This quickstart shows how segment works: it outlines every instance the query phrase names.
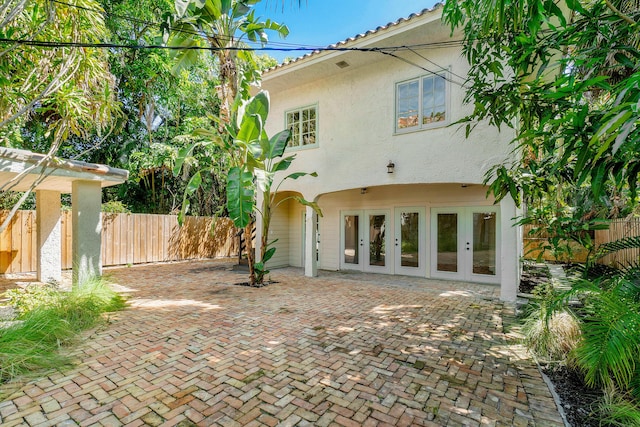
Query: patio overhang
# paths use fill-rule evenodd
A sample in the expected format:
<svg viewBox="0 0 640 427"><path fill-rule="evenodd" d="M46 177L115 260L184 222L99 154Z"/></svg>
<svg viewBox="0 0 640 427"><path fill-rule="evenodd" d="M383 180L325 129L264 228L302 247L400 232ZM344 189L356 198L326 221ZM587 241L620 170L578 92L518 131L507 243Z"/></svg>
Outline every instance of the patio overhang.
<svg viewBox="0 0 640 427"><path fill-rule="evenodd" d="M60 195L72 193L72 238L73 284L81 284L92 277L96 277L102 275L101 244L101 233L102 229L101 216L101 188L121 184L128 178L128 171L104 165L58 158L47 159L46 155L23 150L0 148L0 183L5 191L36 191L37 275L39 281L61 280L61 210Z"/></svg>
<svg viewBox="0 0 640 427"><path fill-rule="evenodd" d="M28 191L35 181L42 177L42 181L36 186L35 190L55 191L64 194L72 193L73 181L82 181L99 182L101 187L106 187L120 184L128 179L128 171L101 164L90 163L79 161L63 159L55 157L48 162L44 162L46 155L29 151L0 147L0 183L6 183L20 174L29 171L27 175L16 184L7 189L13 191Z"/></svg>

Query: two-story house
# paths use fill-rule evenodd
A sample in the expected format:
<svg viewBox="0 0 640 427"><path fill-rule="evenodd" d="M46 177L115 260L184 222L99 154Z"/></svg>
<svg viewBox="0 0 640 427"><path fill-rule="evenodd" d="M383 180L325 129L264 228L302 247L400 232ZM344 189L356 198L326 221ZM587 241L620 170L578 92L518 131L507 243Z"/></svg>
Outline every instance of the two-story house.
<svg viewBox="0 0 640 427"><path fill-rule="evenodd" d="M319 204L323 211L322 218L294 201L283 203L274 215L270 234L278 249L269 266L304 266L306 276L315 276L318 269L351 270L501 285L501 299L515 299L518 280L519 238L513 219L518 214L512 199L495 204L482 183L488 169L510 156L513 132L481 124L466 138L464 129L455 123L470 111L463 103L465 77L469 66L461 52L461 36L453 34L441 21L442 6L438 5L362 34L271 69L264 73L262 87L270 93L271 105L266 131L271 135L285 128L291 128L294 134L286 153L296 153L297 157L289 171L318 172L318 177L287 181L280 189L280 197L300 195Z"/></svg>

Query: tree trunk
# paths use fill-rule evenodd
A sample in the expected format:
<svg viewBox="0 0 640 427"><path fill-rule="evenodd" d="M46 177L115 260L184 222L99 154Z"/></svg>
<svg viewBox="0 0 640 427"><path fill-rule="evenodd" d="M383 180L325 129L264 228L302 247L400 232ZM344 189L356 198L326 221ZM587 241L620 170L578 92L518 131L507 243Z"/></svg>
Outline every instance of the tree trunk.
<svg viewBox="0 0 640 427"><path fill-rule="evenodd" d="M262 210L262 229L260 252L260 260L263 264L263 269L258 274L257 279L257 283L261 285L264 283L264 272L266 269L266 264L264 259L268 244L268 237L270 225L271 215L271 193L267 191L263 193Z"/></svg>
<svg viewBox="0 0 640 427"><path fill-rule="evenodd" d="M253 236L252 231L254 222L250 222L245 228L245 240L246 244L247 258L249 270L249 286L256 286L256 279L255 264L255 258L253 248L253 242L252 240Z"/></svg>

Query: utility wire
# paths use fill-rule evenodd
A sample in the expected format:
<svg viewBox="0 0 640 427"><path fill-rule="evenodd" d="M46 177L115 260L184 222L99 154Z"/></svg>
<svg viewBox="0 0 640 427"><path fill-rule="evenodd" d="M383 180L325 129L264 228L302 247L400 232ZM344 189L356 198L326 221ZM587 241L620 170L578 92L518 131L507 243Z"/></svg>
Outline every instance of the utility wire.
<svg viewBox="0 0 640 427"><path fill-rule="evenodd" d="M407 47L408 50L421 58L444 71L446 71L455 76L463 81L466 81L466 78L457 74L450 70L441 66L423 55L415 51L414 49Z"/></svg>
<svg viewBox="0 0 640 427"><path fill-rule="evenodd" d="M434 75L439 76L452 83L465 88L465 85L399 56L394 53L405 50L409 51L442 70L455 76L464 81L464 78L441 66L423 55L419 54L415 49L442 48L460 46L464 40L450 40L442 42L386 47L358 48L341 47L337 44L325 47L298 45L281 42L270 42L270 45L279 47L266 47L261 44L259 48L255 46L258 42L247 41L247 44L254 43L254 46L243 47L232 47L192 46L188 47L176 46L105 43L58 42L18 39L0 38L0 43L6 43L45 48L100 48L145 50L150 49L217 51L223 50L248 51L310 52L335 51L375 52L386 54ZM127 15L118 14L104 10L72 4L59 0L50 0L54 3L90 12L102 14L118 19L149 26L159 27L163 25L158 22L141 19ZM234 37L216 34L210 35L203 31L190 30L183 28L172 30L174 31L201 37L214 37L222 40L231 41Z"/></svg>
<svg viewBox="0 0 640 427"><path fill-rule="evenodd" d="M139 50L150 49L185 50L193 50L216 51L222 50L245 51L338 51L376 52L391 53L406 48L406 46L376 47L342 47L335 45L320 48L314 47L237 47L189 46L150 45L130 44L106 43L74 42L46 41L37 40L18 39L0 38L0 43L15 44L38 47L49 48L62 48L66 47L79 48L119 48Z"/></svg>
<svg viewBox="0 0 640 427"><path fill-rule="evenodd" d="M131 16L119 14L103 10L72 4L59 0L50 0L54 3L83 10L107 15L119 19L149 26L160 27L164 24L154 21L149 21ZM411 49L411 47L418 49L425 48L443 48L451 46L458 46L462 44L464 40L450 40L444 42L419 44L411 46L405 46L393 47L390 49ZM283 49L288 49L304 51L319 50L324 50L322 46L303 45L290 43L279 41L269 41L270 46L277 46ZM226 35L214 34L210 34L204 31L181 28L173 28L172 31L203 37L217 38L226 41L232 41L233 37ZM259 42L246 41L247 44L259 44ZM275 49L254 49L257 50L277 50Z"/></svg>
<svg viewBox="0 0 640 427"><path fill-rule="evenodd" d="M397 48L393 47L389 48L365 47L333 47L329 46L320 48L312 47L255 47L227 46L223 47L207 46L178 46L156 45L127 44L111 43L66 42L55 42L39 40L15 39L0 38L0 43L19 44L25 46L30 46L50 48L72 47L83 48L110 49L156 49L179 50L202 50L215 51L224 50L247 51L280 51L284 52L303 51L345 51L368 52L375 52L388 49L393 50Z"/></svg>
<svg viewBox="0 0 640 427"><path fill-rule="evenodd" d="M463 88L467 89L464 83L456 82L458 81L453 80L447 76L437 72L435 72L425 67L415 63L414 62L390 52L384 51L378 51L381 53L392 57L408 64L416 67L432 75L440 77L449 82ZM440 68L448 72L448 70L442 67L438 66Z"/></svg>
<svg viewBox="0 0 640 427"><path fill-rule="evenodd" d="M391 47L380 47L362 48L330 46L322 48L306 48L302 47L288 48L258 47L222 47L200 46L189 46L185 47L179 46L126 44L106 43L66 42L54 42L33 40L0 38L0 43L17 44L27 46L47 48L96 48L119 49L146 50L154 49L177 50L189 50L214 51L228 50L235 51L266 51L299 52L311 51L316 52L328 51L347 52L369 52L385 54L418 68L430 74L438 76L453 84L466 88L465 83L460 83L448 77L393 53L402 50L409 50L416 53L407 46ZM453 74L448 70L432 61L427 60L439 68ZM421 58L426 59L423 55L419 55ZM425 43L419 46L425 46Z"/></svg>

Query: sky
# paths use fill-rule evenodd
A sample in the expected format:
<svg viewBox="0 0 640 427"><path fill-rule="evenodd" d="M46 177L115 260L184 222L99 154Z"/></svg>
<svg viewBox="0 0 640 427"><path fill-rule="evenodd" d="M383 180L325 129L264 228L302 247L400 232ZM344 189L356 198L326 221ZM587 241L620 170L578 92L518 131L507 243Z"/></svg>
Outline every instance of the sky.
<svg viewBox="0 0 640 427"><path fill-rule="evenodd" d="M277 34L270 34L268 47L292 47L300 45L318 47L324 47L376 28L427 8L431 8L436 2L435 0L300 0L302 5L298 6L298 0L263 0L254 7L256 14L264 20L268 19L288 25L290 33L286 39L281 39ZM309 52L290 52L268 51L266 53L282 62L283 58L301 56Z"/></svg>

